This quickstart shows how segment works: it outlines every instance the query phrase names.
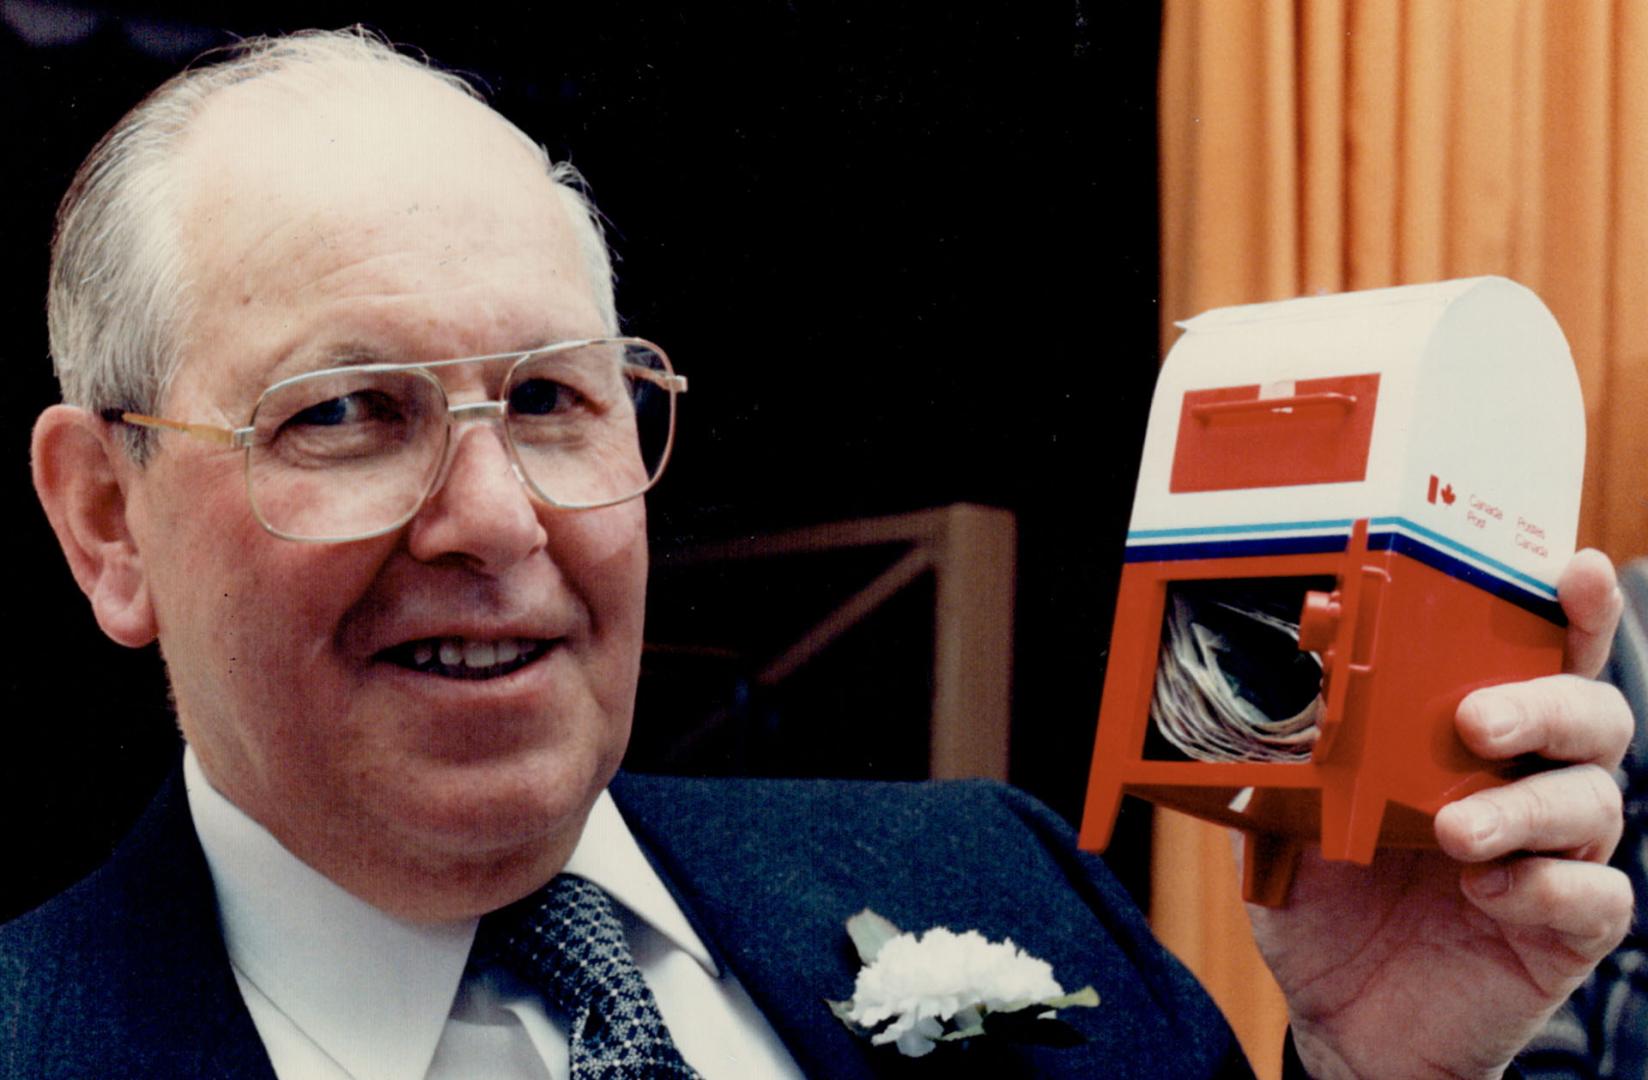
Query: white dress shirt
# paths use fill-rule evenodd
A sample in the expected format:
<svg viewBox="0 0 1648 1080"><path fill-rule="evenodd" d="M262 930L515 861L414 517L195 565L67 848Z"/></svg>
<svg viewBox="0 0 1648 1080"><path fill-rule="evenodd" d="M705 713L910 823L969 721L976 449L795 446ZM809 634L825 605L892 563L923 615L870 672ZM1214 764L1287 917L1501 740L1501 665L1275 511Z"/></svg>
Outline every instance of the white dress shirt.
<svg viewBox="0 0 1648 1080"><path fill-rule="evenodd" d="M209 785L192 750L186 750L184 768L190 809L216 888L221 928L238 985L278 1076L285 1080L457 1080L477 1077L563 1080L568 1057L564 1020L501 968L465 975L477 919L428 926L398 920L348 893L290 853L276 839ZM799 1080L801 1072L731 972L721 972L638 847L608 793L602 792L566 869L599 884L617 903L635 959L682 1054L706 1079Z"/></svg>

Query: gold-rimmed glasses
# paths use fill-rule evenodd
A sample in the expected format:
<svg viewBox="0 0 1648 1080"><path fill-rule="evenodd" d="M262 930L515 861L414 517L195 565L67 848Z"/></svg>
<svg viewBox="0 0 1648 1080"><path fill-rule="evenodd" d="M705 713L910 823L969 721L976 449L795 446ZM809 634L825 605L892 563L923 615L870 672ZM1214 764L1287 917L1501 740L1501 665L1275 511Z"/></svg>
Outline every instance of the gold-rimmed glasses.
<svg viewBox="0 0 1648 1080"><path fill-rule="evenodd" d="M515 475L539 499L562 510L594 509L641 496L659 480L673 443L676 395L688 388L659 347L639 338L604 338L562 342L534 350L409 364L364 363L308 372L277 381L261 394L245 427L233 428L182 422L114 409L102 414L108 421L177 432L244 450L247 489L253 514L264 528L278 537L307 542L347 542L387 533L407 523L442 482L450 465L453 426L475 418L499 421ZM437 373L457 367L508 361L496 398L452 404Z"/></svg>

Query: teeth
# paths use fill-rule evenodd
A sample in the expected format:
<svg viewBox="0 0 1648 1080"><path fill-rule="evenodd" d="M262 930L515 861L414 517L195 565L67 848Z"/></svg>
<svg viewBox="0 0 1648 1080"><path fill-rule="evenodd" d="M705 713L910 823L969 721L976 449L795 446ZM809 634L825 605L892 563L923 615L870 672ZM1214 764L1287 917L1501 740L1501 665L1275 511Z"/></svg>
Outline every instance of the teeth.
<svg viewBox="0 0 1648 1080"><path fill-rule="evenodd" d="M427 668L438 664L445 667L462 667L470 669L485 669L513 663L533 650L534 644L529 640L508 638L492 641L453 637L436 640L418 641L411 646L411 659L414 667Z"/></svg>

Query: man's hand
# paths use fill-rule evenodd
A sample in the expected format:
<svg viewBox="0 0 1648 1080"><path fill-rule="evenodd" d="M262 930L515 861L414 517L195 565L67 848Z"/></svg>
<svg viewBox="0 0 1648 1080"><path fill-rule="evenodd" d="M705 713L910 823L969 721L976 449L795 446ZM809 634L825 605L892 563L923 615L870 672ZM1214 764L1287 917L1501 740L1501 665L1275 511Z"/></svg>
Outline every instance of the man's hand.
<svg viewBox="0 0 1648 1080"><path fill-rule="evenodd" d="M1312 851L1301 861L1286 908L1249 908L1258 943L1288 999L1292 1028L1300 1055L1313 1077L1496 1077L1551 1013L1621 939L1632 918L1632 896L1627 877L1605 865L1621 833L1621 798L1613 776L1631 736L1632 718L1619 692L1591 680L1605 660L1622 605L1612 566L1604 555L1588 550L1575 556L1558 585L1568 622L1566 674L1480 690L1463 699L1455 721L1462 740L1479 756L1500 761L1528 754L1564 764L1444 806L1434 821L1441 852L1381 851L1371 867L1326 862Z"/></svg>

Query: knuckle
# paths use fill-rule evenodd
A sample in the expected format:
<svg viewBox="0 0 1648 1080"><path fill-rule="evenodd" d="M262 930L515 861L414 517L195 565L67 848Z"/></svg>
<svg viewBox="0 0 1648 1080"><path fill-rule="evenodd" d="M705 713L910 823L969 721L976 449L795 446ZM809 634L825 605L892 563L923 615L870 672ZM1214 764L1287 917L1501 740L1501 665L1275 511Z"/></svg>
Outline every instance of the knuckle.
<svg viewBox="0 0 1648 1080"><path fill-rule="evenodd" d="M1583 771L1589 805L1587 816L1578 821L1578 826L1585 834L1571 852L1572 857L1589 862L1606 862L1616 847L1624 830L1623 809L1623 798L1611 775L1596 766L1587 766Z"/></svg>
<svg viewBox="0 0 1648 1080"><path fill-rule="evenodd" d="M1569 938L1574 948L1594 959L1606 954L1614 948L1629 928L1634 912L1633 896L1628 878L1616 868L1599 866L1592 868L1599 873L1595 887L1587 890L1584 897L1564 897L1574 911L1585 912L1584 917L1570 930Z"/></svg>
<svg viewBox="0 0 1648 1080"><path fill-rule="evenodd" d="M1611 773L1598 765L1590 765L1583 768L1583 774L1601 817L1605 820L1623 819L1623 795L1613 778Z"/></svg>
<svg viewBox="0 0 1648 1080"><path fill-rule="evenodd" d="M1606 753L1609 759L1615 761L1622 757L1634 733L1635 721L1630 707L1622 691L1612 684L1592 682L1593 691L1601 696L1598 710L1601 725L1607 737Z"/></svg>
<svg viewBox="0 0 1648 1080"><path fill-rule="evenodd" d="M1510 868L1512 887L1520 897L1523 904L1533 911L1548 911L1563 910L1571 899L1559 873L1554 873L1550 860L1539 858L1522 858L1511 861Z"/></svg>
<svg viewBox="0 0 1648 1080"><path fill-rule="evenodd" d="M1516 818L1523 838L1530 841L1544 834L1552 823L1559 808L1551 796L1546 783L1526 785L1516 805Z"/></svg>
<svg viewBox="0 0 1648 1080"><path fill-rule="evenodd" d="M1629 925L1635 915L1635 899L1629 876L1622 870L1616 867L1606 866L1601 868L1607 875L1613 886L1607 890L1602 906L1614 922L1624 925Z"/></svg>
<svg viewBox="0 0 1648 1080"><path fill-rule="evenodd" d="M1518 688L1526 692L1507 695L1505 705L1518 719L1518 733L1525 748L1541 749L1548 756L1573 761L1617 762L1634 733L1634 720L1622 693L1616 687L1577 675L1563 674L1537 680Z"/></svg>
<svg viewBox="0 0 1648 1080"><path fill-rule="evenodd" d="M1590 861L1598 851L1604 859L1617 841L1623 827L1623 799L1609 772L1597 765L1586 764L1553 770L1499 791L1506 793L1496 801L1513 833L1513 842L1531 850L1565 850ZM1492 798L1494 793L1483 793L1483 797Z"/></svg>
<svg viewBox="0 0 1648 1080"><path fill-rule="evenodd" d="M1541 704L1550 731L1556 736L1557 749L1584 741L1583 733L1591 726L1590 709L1585 706L1588 698L1587 680L1571 675L1560 675L1548 681L1543 688L1545 692Z"/></svg>

